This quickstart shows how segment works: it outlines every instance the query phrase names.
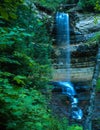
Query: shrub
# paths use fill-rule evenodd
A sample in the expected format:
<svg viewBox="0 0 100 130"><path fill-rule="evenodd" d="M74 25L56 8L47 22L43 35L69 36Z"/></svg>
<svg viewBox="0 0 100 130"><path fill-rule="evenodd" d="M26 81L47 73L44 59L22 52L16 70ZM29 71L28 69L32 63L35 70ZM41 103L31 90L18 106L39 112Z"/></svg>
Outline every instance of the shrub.
<svg viewBox="0 0 100 130"><path fill-rule="evenodd" d="M78 4L80 8L81 7L85 12L85 10L89 11L93 11L95 7L96 3L97 0L79 0Z"/></svg>
<svg viewBox="0 0 100 130"><path fill-rule="evenodd" d="M80 126L76 125L71 125L73 126L69 126L68 129L69 130L82 130L84 129Z"/></svg>
<svg viewBox="0 0 100 130"><path fill-rule="evenodd" d="M27 40L25 40L29 37L33 37L34 33L26 33L26 30L17 26L14 27L10 28L2 27L0 27L0 36L1 34L0 41L1 41L0 46L0 98L0 129L16 130L23 129L21 130L34 129L38 130L43 129L45 129L51 126L50 122L48 121L52 118L51 117L49 110L47 110L47 102L46 97L41 94L40 89L42 88L46 88L47 83L49 74L49 65L47 64L40 63L32 59L32 57L30 51L31 50L30 46L27 46Z"/></svg>
<svg viewBox="0 0 100 130"><path fill-rule="evenodd" d="M0 83L2 82L2 88L0 85L0 92L2 92L0 95L1 108L0 109L0 129L15 130L22 129L20 130L36 129L36 130L48 128L50 125L49 123L50 115L49 111L46 110L45 98L39 91L31 89L27 89L20 87L11 86L11 84L6 80L5 79L1 81L2 80L0 79L1 82Z"/></svg>

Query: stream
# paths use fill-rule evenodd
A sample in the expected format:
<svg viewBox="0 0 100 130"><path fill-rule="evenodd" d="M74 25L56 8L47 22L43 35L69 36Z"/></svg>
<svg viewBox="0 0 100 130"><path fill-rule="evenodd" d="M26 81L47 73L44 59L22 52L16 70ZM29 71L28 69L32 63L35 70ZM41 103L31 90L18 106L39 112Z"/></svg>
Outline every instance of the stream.
<svg viewBox="0 0 100 130"><path fill-rule="evenodd" d="M78 93L79 103L79 105L82 110L84 115L82 120L80 121L75 120L71 119L70 118L70 103L68 97L64 95L59 92L54 92L53 91L51 100L49 104L53 114L54 115L61 119L61 118L65 117L67 117L65 118L69 120L69 124L76 124L74 123L81 125L84 123L84 117L85 117L88 104L89 94L89 92L82 92ZM95 108L93 116L93 130L100 130L100 93L97 93L96 95L95 104Z"/></svg>

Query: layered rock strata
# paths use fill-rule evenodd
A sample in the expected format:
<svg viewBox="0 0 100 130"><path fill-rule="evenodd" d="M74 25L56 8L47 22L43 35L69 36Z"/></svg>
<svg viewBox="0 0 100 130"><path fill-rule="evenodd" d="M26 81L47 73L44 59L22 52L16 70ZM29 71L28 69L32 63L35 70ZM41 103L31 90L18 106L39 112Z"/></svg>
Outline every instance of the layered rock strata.
<svg viewBox="0 0 100 130"><path fill-rule="evenodd" d="M70 42L71 60L71 69L70 67L71 79L73 81L91 81L95 64L96 55L98 46L97 46L96 42L92 43L92 42L88 44L88 40L91 38L93 38L100 29L100 16L96 14L90 13L92 14L84 14L77 12L71 12L70 15ZM66 69L66 46L59 46L59 47L55 44L54 43L53 54L52 52L53 62L53 80L61 80L65 81L67 76ZM58 58L59 59L60 57L60 62L59 62ZM95 24L95 20L97 20L96 22Z"/></svg>

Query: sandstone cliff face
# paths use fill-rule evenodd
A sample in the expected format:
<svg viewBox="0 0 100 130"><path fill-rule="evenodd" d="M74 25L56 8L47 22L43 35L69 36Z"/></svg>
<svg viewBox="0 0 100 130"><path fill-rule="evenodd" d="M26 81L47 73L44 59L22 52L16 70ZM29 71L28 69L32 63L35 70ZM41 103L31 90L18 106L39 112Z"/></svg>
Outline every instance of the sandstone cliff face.
<svg viewBox="0 0 100 130"><path fill-rule="evenodd" d="M89 45L91 44L87 44L87 41L95 35L96 35L97 32L100 31L100 15L92 13L81 13L74 11L73 12L69 12L70 18L70 38L71 44L70 48L71 54L71 66L70 70L71 74L71 80L74 81L84 81L89 80L89 82L92 78L94 68L95 64L96 53L97 51L97 47L96 43ZM56 57L52 60L54 60L53 69L54 67L53 74L53 79L56 80L66 80L67 75L66 71L66 62L65 64L66 56L66 50L64 46L58 48L55 44L54 51L54 56L52 57ZM59 63L57 59L58 59L59 56L61 58L61 62Z"/></svg>
<svg viewBox="0 0 100 130"><path fill-rule="evenodd" d="M76 28L79 30L81 30L79 31L83 33L84 34L88 34L86 33L90 34L88 33L94 33L98 31L100 31L100 15L91 13L87 14L83 14L77 13L77 16L79 19L76 24ZM97 24L95 20L97 19Z"/></svg>

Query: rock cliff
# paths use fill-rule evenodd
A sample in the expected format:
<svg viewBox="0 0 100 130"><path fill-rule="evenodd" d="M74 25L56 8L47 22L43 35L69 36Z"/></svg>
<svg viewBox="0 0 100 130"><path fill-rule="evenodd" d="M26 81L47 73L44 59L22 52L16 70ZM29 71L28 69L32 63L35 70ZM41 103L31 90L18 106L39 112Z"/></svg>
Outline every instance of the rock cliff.
<svg viewBox="0 0 100 130"><path fill-rule="evenodd" d="M95 61L97 49L97 44L96 42L92 43L92 42L88 44L88 40L91 38L93 38L100 29L100 16L99 14L91 13L81 13L77 11L73 10L71 10L70 12L69 10L70 20L70 41L71 61L71 66L70 70L71 74L71 80L74 81L91 81L95 64ZM52 54L53 60L53 80L66 80L67 73L65 72L67 71L66 68L65 57L66 59L66 47L58 47L56 43L54 45L53 56ZM61 58L61 62L59 64L58 60L58 56L59 57Z"/></svg>

